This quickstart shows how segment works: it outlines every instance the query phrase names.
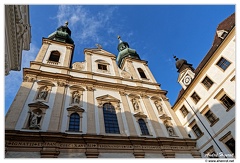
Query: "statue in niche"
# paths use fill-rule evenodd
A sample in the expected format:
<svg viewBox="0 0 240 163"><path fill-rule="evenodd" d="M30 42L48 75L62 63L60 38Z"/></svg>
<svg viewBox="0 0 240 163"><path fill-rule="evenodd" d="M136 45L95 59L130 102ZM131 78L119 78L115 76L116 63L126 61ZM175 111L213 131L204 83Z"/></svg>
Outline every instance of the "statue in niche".
<svg viewBox="0 0 240 163"><path fill-rule="evenodd" d="M80 98L81 96L78 91L75 91L73 94L73 100L72 98L73 103L78 104L80 103Z"/></svg>
<svg viewBox="0 0 240 163"><path fill-rule="evenodd" d="M29 128L32 129L40 129L40 123L42 116L38 111L35 113L32 111L30 111L29 122Z"/></svg>
<svg viewBox="0 0 240 163"><path fill-rule="evenodd" d="M157 109L159 115L165 114L164 113L164 112L160 102L158 101L156 101L154 102Z"/></svg>
<svg viewBox="0 0 240 163"><path fill-rule="evenodd" d="M139 110L139 106L138 101L135 97L134 99L133 97L132 102L134 109L134 111L138 111Z"/></svg>
<svg viewBox="0 0 240 163"><path fill-rule="evenodd" d="M173 124L169 121L168 120L165 124L167 130L170 136L175 136L175 133L173 128Z"/></svg>
<svg viewBox="0 0 240 163"><path fill-rule="evenodd" d="M45 100L48 94L48 87L46 86L42 89L41 89L40 93L39 91L38 99L44 99Z"/></svg>

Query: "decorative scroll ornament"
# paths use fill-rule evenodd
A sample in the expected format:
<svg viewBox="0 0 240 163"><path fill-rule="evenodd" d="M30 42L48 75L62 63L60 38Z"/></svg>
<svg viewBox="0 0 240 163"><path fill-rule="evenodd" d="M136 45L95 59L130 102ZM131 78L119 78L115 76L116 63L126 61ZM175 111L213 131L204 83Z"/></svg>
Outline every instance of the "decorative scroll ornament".
<svg viewBox="0 0 240 163"><path fill-rule="evenodd" d="M79 70L83 70L85 67L85 62L75 62L74 64L73 62L72 69Z"/></svg>

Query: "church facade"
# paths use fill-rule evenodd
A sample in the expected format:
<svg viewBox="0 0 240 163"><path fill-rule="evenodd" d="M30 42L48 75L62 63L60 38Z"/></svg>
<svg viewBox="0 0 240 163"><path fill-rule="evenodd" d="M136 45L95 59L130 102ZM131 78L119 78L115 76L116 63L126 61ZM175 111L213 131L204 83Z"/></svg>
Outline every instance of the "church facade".
<svg viewBox="0 0 240 163"><path fill-rule="evenodd" d="M202 145L198 138L189 135L189 131L178 114L179 105L177 102L172 108L166 96L167 91L161 89L160 85L156 81L148 66L147 61L141 59L136 50L131 48L127 42L123 41L118 36L119 42L117 48L119 52L117 56L103 49L100 45L96 48L84 49L85 61L72 63L72 59L75 47L74 42L71 37L71 32L67 23L45 38L42 39L42 46L37 55L36 59L30 63L30 67L23 70L23 82L5 118L5 157L8 158L201 158L206 147L199 149ZM230 112L235 111L232 108Z"/></svg>

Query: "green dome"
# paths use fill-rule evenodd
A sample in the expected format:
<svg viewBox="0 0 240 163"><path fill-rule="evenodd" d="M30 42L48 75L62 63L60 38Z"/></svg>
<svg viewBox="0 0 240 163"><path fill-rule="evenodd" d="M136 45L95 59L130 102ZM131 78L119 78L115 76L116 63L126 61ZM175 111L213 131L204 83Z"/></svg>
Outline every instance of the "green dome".
<svg viewBox="0 0 240 163"><path fill-rule="evenodd" d="M117 48L119 52L117 58L117 62L119 67L121 67L121 65L123 61L123 60L125 57L129 57L137 59L141 60L140 59L140 58L136 51L136 50L129 48L129 44L127 42L123 42L120 38L120 36L118 36L119 42L118 46Z"/></svg>
<svg viewBox="0 0 240 163"><path fill-rule="evenodd" d="M71 31L68 27L68 21L67 23L66 21L65 26L60 26L60 27L56 29L58 30L54 32L48 36L49 39L58 41L67 43L74 44L74 42L71 37Z"/></svg>

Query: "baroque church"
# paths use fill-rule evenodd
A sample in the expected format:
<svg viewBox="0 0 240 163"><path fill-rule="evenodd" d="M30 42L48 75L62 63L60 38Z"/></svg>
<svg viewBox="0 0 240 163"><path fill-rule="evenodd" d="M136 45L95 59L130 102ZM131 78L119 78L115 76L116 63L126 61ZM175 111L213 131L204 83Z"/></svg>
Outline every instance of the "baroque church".
<svg viewBox="0 0 240 163"><path fill-rule="evenodd" d="M175 104L171 106L166 95L167 91L162 89L155 79L148 66L148 62L141 59L141 55L118 36L119 43L116 48L119 52L117 56L105 50L101 47L84 49L85 61L72 63L75 45L67 22L47 37L42 39L42 45L34 61L30 62L30 68L23 68L23 81L17 94L5 117L5 158L12 158L203 158L212 154L219 152L218 145L224 154L236 153L229 144L235 144L234 116L235 107L234 103L235 99L234 89L235 85L235 66L234 61L235 49L235 16L230 16L231 23L225 23L216 37L218 44L211 52L205 62L196 70L185 60L176 58L176 66L179 73L179 83L184 87ZM195 107L195 112L191 111L182 98L191 98L191 92L204 93L198 86L205 74L214 65L225 68L221 73L226 73L223 80L214 80L210 97L202 97L200 107ZM218 113L210 107L213 102L208 104L211 98L223 103L228 103L222 99L226 93L225 100L230 99L231 107L224 112ZM215 121L203 119L209 111L217 115ZM209 121L217 127L218 133L209 127ZM203 130L198 117L208 126ZM232 81L231 88L221 88L228 83ZM221 56L228 61L221 61L215 63ZM213 80L217 73L212 75L207 76ZM217 146L215 143L219 136L221 137ZM187 114L182 110L183 105ZM226 49L228 54L222 53ZM208 131L213 138L209 138ZM224 116L229 117L224 120Z"/></svg>

